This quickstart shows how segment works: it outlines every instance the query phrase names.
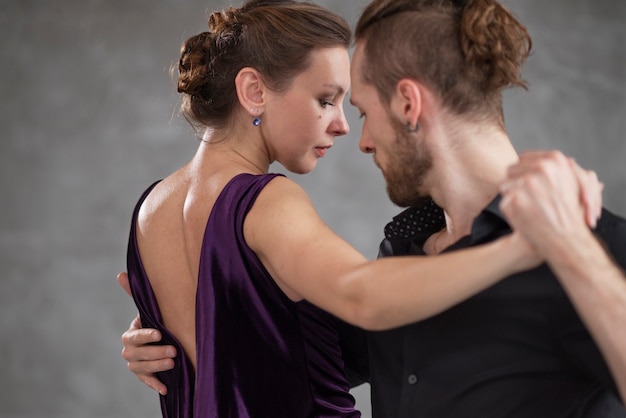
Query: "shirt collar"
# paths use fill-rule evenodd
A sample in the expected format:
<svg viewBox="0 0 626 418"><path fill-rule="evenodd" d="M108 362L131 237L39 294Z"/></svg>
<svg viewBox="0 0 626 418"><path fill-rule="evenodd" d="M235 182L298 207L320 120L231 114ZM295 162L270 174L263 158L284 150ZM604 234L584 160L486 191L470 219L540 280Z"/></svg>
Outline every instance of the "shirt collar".
<svg viewBox="0 0 626 418"><path fill-rule="evenodd" d="M422 206L409 208L394 217L392 221L385 226L385 238L389 240L408 239L425 239L432 234L441 230L445 225L445 218L443 210L431 200ZM502 195L497 195L483 210L473 222L469 240L469 245L476 245L487 241L495 235L500 236L511 231L511 229L499 207Z"/></svg>
<svg viewBox="0 0 626 418"><path fill-rule="evenodd" d="M442 209L431 200L420 207L412 207L405 210L393 218L391 222L386 225L384 230L386 239L390 240L405 239L411 239L424 234L427 236L442 229L445 225L445 217Z"/></svg>
<svg viewBox="0 0 626 418"><path fill-rule="evenodd" d="M493 238L495 233L500 236L511 231L511 229L505 217L502 213L499 206L502 196L498 194L478 216L474 221L472 227L470 239L470 245L476 245L485 242Z"/></svg>

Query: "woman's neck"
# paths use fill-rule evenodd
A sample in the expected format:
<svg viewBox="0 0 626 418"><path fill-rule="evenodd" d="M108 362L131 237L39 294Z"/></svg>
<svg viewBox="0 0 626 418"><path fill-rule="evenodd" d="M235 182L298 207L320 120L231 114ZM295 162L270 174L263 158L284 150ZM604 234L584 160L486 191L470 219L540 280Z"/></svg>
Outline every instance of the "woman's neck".
<svg viewBox="0 0 626 418"><path fill-rule="evenodd" d="M221 134L218 130L204 135L194 158L201 163L208 160L217 160L224 164L235 167L239 167L242 171L254 174L263 174L268 172L271 161L266 150L255 141L241 136L229 136Z"/></svg>

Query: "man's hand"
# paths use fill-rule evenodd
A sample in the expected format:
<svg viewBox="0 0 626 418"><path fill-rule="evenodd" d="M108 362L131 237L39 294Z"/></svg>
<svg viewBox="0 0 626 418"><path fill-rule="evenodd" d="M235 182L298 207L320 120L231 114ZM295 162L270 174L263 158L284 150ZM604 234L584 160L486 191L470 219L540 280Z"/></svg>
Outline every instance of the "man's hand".
<svg viewBox="0 0 626 418"><path fill-rule="evenodd" d="M122 334L122 356L128 363L128 369L136 375L138 379L151 388L163 395L167 394L167 388L155 375L156 372L169 370L174 367L174 363L173 359L176 355L176 350L174 346L147 345L151 343L159 342L162 337L160 332L155 329L142 328L139 315L131 323L129 329ZM126 291L130 295L131 293L127 273L124 272L117 275L118 282Z"/></svg>

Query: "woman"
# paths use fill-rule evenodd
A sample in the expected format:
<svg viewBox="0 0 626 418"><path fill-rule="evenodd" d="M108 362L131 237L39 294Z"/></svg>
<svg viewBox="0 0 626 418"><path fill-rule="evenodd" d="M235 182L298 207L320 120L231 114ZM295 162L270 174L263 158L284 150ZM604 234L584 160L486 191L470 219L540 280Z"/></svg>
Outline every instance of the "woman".
<svg viewBox="0 0 626 418"><path fill-rule="evenodd" d="M303 190L284 176L268 173L270 164L276 160L293 173L308 173L333 144L334 138L349 132L341 104L350 86L348 52L350 32L345 20L316 5L291 1L257 1L209 16L209 31L190 38L183 46L179 63L178 90L183 95L182 112L203 138L190 163L148 189L139 200L133 217L128 255L129 282L144 326L160 330L164 343L178 348L175 367L160 376L170 391L161 399L163 416L344 417L358 416L343 368L334 316L373 331L399 326L433 315L489 286L502 277L535 266L540 260L516 234L468 251L431 258L403 257L369 262L323 223Z"/></svg>

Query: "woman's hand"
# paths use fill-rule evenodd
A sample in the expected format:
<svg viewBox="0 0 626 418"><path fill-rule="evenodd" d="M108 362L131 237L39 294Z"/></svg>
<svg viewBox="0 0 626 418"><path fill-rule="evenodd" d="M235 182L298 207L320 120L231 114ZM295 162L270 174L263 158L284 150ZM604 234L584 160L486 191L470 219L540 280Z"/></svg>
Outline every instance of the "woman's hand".
<svg viewBox="0 0 626 418"><path fill-rule="evenodd" d="M599 182L595 172L582 169L571 159L556 151L530 152L522 154L519 162L509 168L507 178L501 185L502 198L500 208L513 228L542 252L564 240L571 239L595 226L601 214L603 184Z"/></svg>

